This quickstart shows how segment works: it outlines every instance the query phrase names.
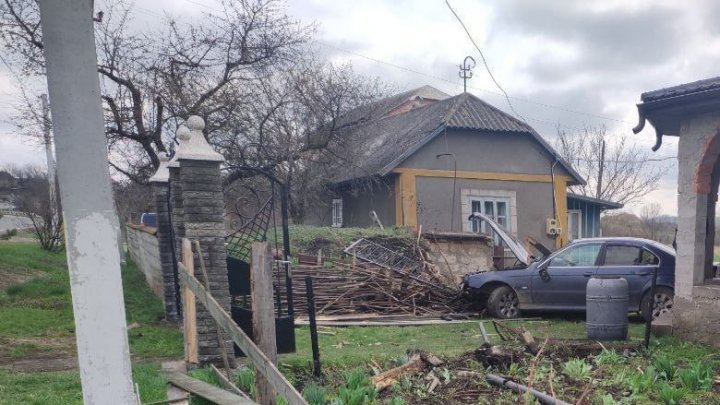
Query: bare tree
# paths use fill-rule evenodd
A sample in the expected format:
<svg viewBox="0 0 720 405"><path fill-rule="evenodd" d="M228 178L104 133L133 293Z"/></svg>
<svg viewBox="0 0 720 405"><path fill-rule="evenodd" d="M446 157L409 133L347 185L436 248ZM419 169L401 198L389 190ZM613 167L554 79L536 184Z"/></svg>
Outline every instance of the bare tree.
<svg viewBox="0 0 720 405"><path fill-rule="evenodd" d="M51 199L47 173L37 168L28 166L18 169L12 169L11 173L17 179L19 188L14 197L15 206L17 210L24 213L30 220L33 226L33 232L44 250L55 252L64 249L64 227L60 205Z"/></svg>
<svg viewBox="0 0 720 405"><path fill-rule="evenodd" d="M662 208L660 204L656 203L651 203L644 205L641 211L640 218L644 226L647 239L658 240L662 225L661 220Z"/></svg>
<svg viewBox="0 0 720 405"><path fill-rule="evenodd" d="M573 166L586 181L587 185L572 186L571 190L575 193L587 196L609 200L625 204L633 203L658 187L659 179L667 172L668 168L652 164L648 152L643 151L635 144L628 142L626 137L609 137L605 127L586 127L581 131L572 134L559 128L556 147L561 156Z"/></svg>
<svg viewBox="0 0 720 405"><path fill-rule="evenodd" d="M300 24L286 16L280 0L253 0L223 1L221 14L209 14L192 22L179 21L169 16L159 23L156 31L143 31L131 26L132 16L132 2L121 0L111 3L95 17L98 62L111 166L134 181L145 181L159 165L158 153L172 149L173 140L168 129L174 129L178 122L190 115L202 115L209 124L204 131L209 138L227 130L237 109L244 106L243 102L225 103L229 99L243 100L249 93L247 84L264 78L271 72L286 69L300 53L300 46L307 42L314 27ZM0 4L0 37L13 62L20 67L23 75L44 74L43 46L37 0L3 0ZM20 117L37 118L38 105L27 100L27 111Z"/></svg>

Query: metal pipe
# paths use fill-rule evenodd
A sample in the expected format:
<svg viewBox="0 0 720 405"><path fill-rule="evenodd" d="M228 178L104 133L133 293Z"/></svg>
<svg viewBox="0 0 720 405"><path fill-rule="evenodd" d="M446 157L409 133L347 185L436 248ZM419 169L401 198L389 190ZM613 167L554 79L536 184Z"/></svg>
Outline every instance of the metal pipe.
<svg viewBox="0 0 720 405"><path fill-rule="evenodd" d="M281 193L281 211L283 239L283 248L286 283L287 303L288 308L287 309L288 316L292 318L294 317L293 289L292 283L290 261L290 246L289 225L288 210L289 212L288 201L288 192L287 185L280 183Z"/></svg>
<svg viewBox="0 0 720 405"><path fill-rule="evenodd" d="M487 374L486 381L491 384L507 388L519 393L524 393L528 391L542 404L555 405L572 405L568 403L531 388L529 389L525 386L496 375L491 374Z"/></svg>
<svg viewBox="0 0 720 405"><path fill-rule="evenodd" d="M310 332L312 353L313 357L313 374L317 379L322 377L321 368L320 357L318 339L316 317L315 297L313 287L313 281L311 276L305 276L306 289L307 307L308 312Z"/></svg>
<svg viewBox="0 0 720 405"><path fill-rule="evenodd" d="M655 300L655 295L657 276L657 267L653 267L653 271L651 285L650 292L649 290L650 298L648 304L648 310L649 316L646 320L645 333L644 343L646 348L649 347L651 331L654 310Z"/></svg>

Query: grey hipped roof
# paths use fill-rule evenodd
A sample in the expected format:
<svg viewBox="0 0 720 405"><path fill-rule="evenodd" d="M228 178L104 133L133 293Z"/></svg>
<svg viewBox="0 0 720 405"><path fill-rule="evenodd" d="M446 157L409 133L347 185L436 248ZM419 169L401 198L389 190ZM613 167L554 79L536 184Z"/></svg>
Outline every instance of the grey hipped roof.
<svg viewBox="0 0 720 405"><path fill-rule="evenodd" d="M570 184L584 184L582 177L552 149L550 145L529 125L509 115L468 93L446 98L396 115L385 115L390 111L421 90L430 93L431 86L425 87L400 94L351 111L338 122L345 127L339 131L339 137L343 139L346 148L352 148L352 161L344 165L346 169L331 181L335 184L372 176L385 176L411 155L446 129L462 129L497 132L499 137L504 133L525 133L531 136L552 156L558 159L559 163L574 179Z"/></svg>

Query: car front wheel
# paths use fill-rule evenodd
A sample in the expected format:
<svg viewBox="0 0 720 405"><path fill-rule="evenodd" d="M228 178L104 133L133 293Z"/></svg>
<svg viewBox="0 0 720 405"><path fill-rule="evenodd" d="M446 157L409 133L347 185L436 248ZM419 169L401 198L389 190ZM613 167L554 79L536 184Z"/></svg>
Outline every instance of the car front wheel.
<svg viewBox="0 0 720 405"><path fill-rule="evenodd" d="M490 294L487 301L487 307L488 311L493 317L505 319L520 317L519 302L517 295L513 289L507 286L502 286L493 290Z"/></svg>
<svg viewBox="0 0 720 405"><path fill-rule="evenodd" d="M671 309L673 305L673 299L674 295L673 290L667 287L659 286L655 288L655 294L654 307L652 313L652 320ZM647 292L643 297L641 304L641 311L645 320L649 319L650 315L648 311L648 306L650 298L650 292Z"/></svg>

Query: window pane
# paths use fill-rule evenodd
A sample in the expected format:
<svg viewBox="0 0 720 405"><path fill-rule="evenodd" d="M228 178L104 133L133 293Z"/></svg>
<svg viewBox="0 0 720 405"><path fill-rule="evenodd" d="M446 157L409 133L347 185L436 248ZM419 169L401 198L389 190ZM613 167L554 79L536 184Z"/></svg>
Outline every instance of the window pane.
<svg viewBox="0 0 720 405"><path fill-rule="evenodd" d="M641 255L641 264L644 265L658 265L659 263L659 258L652 253L648 251L643 249Z"/></svg>
<svg viewBox="0 0 720 405"><path fill-rule="evenodd" d="M609 245L606 249L604 266L627 266L638 265L640 260L640 248L632 246Z"/></svg>
<svg viewBox="0 0 720 405"><path fill-rule="evenodd" d="M484 207L485 209L484 214L488 216L488 217L495 218L494 209L494 205L492 201L485 201L484 203Z"/></svg>
<svg viewBox="0 0 720 405"><path fill-rule="evenodd" d="M496 203L497 209L497 214L498 218L501 217L506 217L507 215L507 204L504 202L498 202Z"/></svg>
<svg viewBox="0 0 720 405"><path fill-rule="evenodd" d="M583 244L585 245L574 246L570 247L553 258L549 266L558 267L583 266L592 266L594 265L601 246L600 244Z"/></svg>
<svg viewBox="0 0 720 405"><path fill-rule="evenodd" d="M472 213L478 212L482 213L481 202L476 200L471 201L471 205Z"/></svg>

